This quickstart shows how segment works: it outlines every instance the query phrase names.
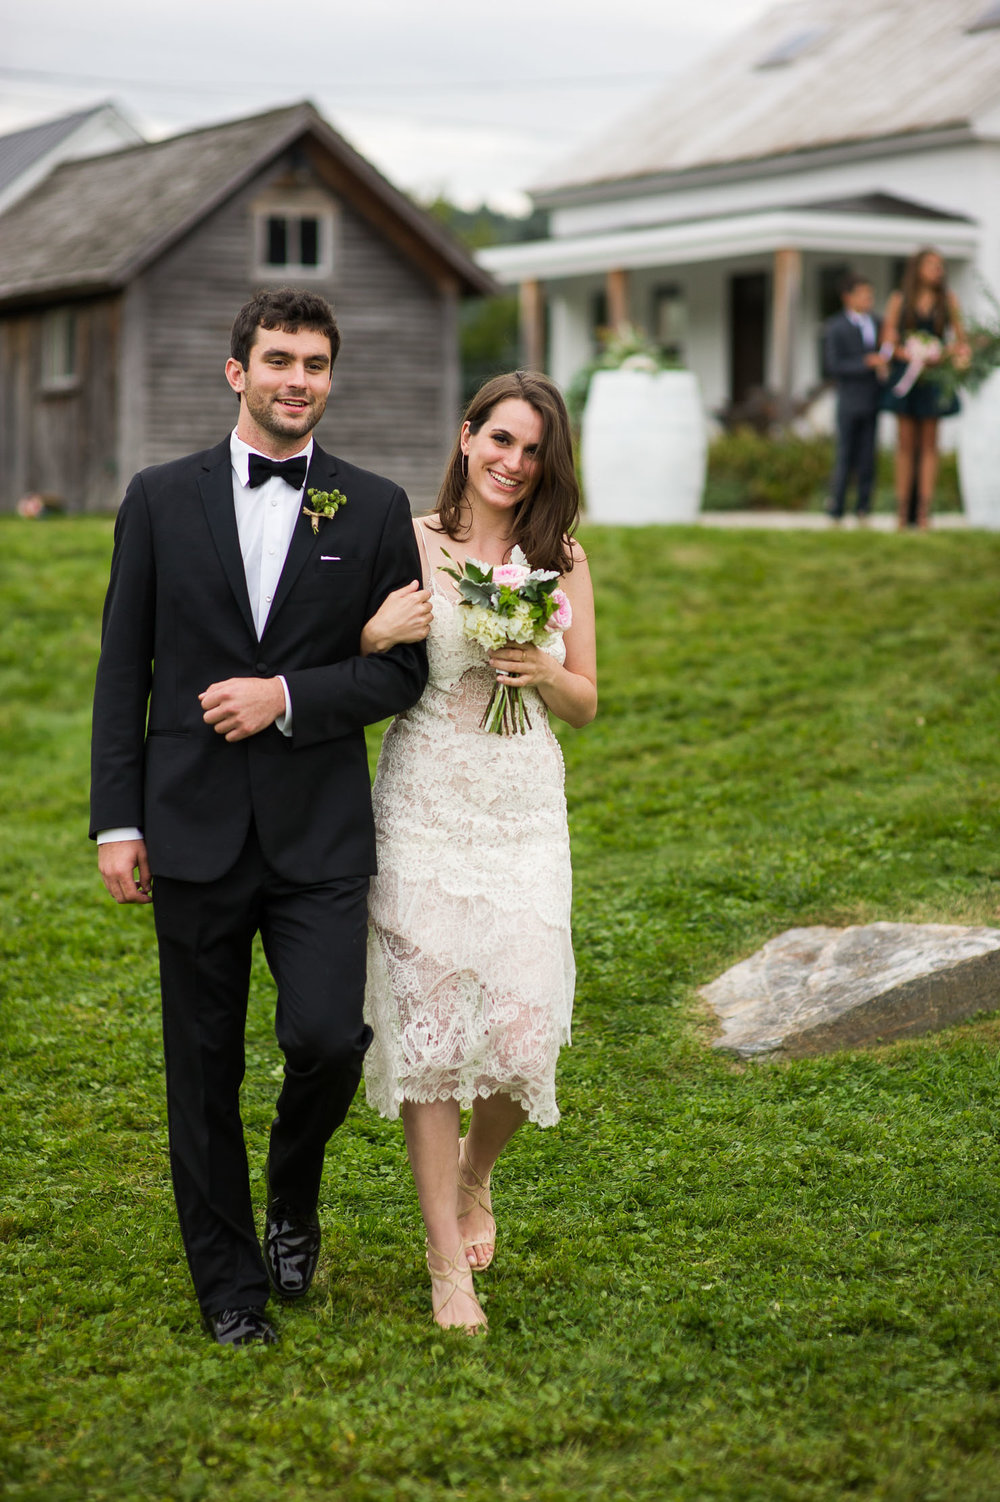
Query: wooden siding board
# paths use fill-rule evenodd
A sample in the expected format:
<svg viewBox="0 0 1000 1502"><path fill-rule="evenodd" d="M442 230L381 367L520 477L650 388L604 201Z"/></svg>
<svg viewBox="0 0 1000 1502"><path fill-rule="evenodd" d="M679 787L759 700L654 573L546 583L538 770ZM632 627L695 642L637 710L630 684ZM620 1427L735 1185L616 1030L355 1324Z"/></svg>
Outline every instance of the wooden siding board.
<svg viewBox="0 0 1000 1502"><path fill-rule="evenodd" d="M35 400L40 383L42 312L12 314L0 321L1 403L6 439L0 436L0 506L10 508L27 488L53 489L81 508L113 508L134 470L213 445L233 427L239 408L224 376L232 319L261 282L255 275L252 202L296 165L286 153L210 214L131 283L126 293L79 303L82 379L75 390ZM392 477L406 489L416 509L427 509L435 497L457 417L458 363L454 290L442 286L350 203L337 200L338 252L331 279L307 283L335 304L344 339L329 406L316 434L321 443L344 458ZM329 191L317 177L309 186Z"/></svg>
<svg viewBox="0 0 1000 1502"><path fill-rule="evenodd" d="M18 314L2 320L4 420L0 446L0 509L11 510L22 495L34 490L59 494L71 510L103 510L114 504L119 486L117 458L118 396L119 297L113 297L76 305L79 382L70 389L56 393L41 390L43 313Z"/></svg>
<svg viewBox="0 0 1000 1502"><path fill-rule="evenodd" d="M139 278L126 289L123 299L120 378L120 410L118 474L121 488L142 465L150 406L149 371L146 355L147 335L147 285L145 279Z"/></svg>
<svg viewBox="0 0 1000 1502"><path fill-rule="evenodd" d="M319 443L355 463L389 475L406 489L415 506L426 507L435 498L452 430L443 420L444 394L457 386L457 341L445 332L449 322L446 299L437 287L347 203L338 203L337 255L331 280L307 283L335 305L344 343L335 370L331 400L316 433ZM252 203L262 191L280 181L290 164L280 159L161 259L142 280L147 307L146 370L149 410L142 464L160 462L214 443L234 425L237 407L224 376L232 318L260 281L254 277Z"/></svg>
<svg viewBox="0 0 1000 1502"><path fill-rule="evenodd" d="M30 409L31 371L31 320L23 318L5 318L0 325L0 508L7 510L13 509L18 498L28 490L30 459L29 446L26 440L27 415Z"/></svg>

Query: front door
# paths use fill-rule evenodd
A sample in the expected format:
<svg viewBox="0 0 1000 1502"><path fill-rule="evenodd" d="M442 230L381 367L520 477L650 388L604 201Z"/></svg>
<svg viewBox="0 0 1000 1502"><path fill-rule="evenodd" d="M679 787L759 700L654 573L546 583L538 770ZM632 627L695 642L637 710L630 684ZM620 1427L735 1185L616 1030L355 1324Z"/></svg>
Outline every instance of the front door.
<svg viewBox="0 0 1000 1502"><path fill-rule="evenodd" d="M762 390L765 383L765 355L770 276L766 271L733 275L730 279L730 343L731 401L735 404L744 402L753 389Z"/></svg>

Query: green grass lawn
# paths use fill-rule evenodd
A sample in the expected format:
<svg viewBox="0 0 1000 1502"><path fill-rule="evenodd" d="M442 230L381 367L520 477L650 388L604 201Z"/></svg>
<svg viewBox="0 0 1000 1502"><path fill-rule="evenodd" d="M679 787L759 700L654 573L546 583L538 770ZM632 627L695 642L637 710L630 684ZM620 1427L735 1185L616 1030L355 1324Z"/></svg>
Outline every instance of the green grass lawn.
<svg viewBox="0 0 1000 1502"><path fill-rule="evenodd" d="M479 1280L492 1327L486 1341L439 1333L431 1326L419 1220L399 1130L358 1103L329 1151L321 1208L326 1244L314 1294L302 1307L276 1311L281 1346L224 1352L200 1331L175 1223L167 1171L153 930L148 910L117 910L100 888L86 831L88 707L111 536L108 520L24 521L0 521L0 743L2 954L0 1286L0 1493L34 1502L283 1502L465 1499L798 1502L870 1497L898 1502L993 1502L1000 1497L1000 1076L997 1016L876 1052L744 1067L711 1050L712 1027L694 988L788 925L884 919L997 923L1000 868L997 760L1000 536L593 530L586 534L598 591L602 710L593 727L563 734L574 850L579 978L575 1040L560 1064L561 1126L522 1132L495 1176L500 1235L496 1267ZM257 960L250 1009L245 1114L257 1193L278 1072L269 975Z"/></svg>

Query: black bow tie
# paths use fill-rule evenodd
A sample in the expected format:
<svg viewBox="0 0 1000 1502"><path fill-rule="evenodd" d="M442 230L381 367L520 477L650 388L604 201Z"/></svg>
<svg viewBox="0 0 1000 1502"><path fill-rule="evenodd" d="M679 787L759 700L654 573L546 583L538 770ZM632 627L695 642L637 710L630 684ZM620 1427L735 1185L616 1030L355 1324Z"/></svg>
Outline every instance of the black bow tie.
<svg viewBox="0 0 1000 1502"><path fill-rule="evenodd" d="M277 476L296 489L300 489L306 479L308 460L304 455L294 457L284 461L276 461L255 453L250 453L248 484L250 488L256 488L272 476Z"/></svg>

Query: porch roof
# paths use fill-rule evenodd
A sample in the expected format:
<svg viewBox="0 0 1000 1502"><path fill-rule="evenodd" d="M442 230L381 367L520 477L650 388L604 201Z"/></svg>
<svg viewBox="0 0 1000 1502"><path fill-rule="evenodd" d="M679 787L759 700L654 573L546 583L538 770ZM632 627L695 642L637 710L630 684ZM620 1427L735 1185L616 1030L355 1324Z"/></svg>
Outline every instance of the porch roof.
<svg viewBox="0 0 1000 1502"><path fill-rule="evenodd" d="M554 280L618 269L634 269L743 258L789 248L835 255L910 255L916 245L930 241L945 257L961 260L972 258L979 247L980 227L970 220L909 204L892 203L887 198L874 209L822 204L784 207L662 225L486 248L477 253L478 262L500 282L509 285L528 280Z"/></svg>

